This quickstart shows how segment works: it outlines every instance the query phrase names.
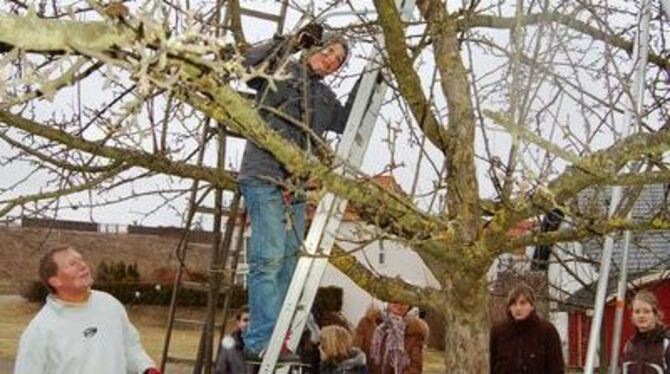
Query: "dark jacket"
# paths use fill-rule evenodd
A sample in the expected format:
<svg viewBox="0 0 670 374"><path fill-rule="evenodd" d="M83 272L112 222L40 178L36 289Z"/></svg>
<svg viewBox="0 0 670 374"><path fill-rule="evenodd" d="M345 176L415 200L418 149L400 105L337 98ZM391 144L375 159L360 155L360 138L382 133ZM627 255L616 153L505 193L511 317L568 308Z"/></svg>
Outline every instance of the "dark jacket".
<svg viewBox="0 0 670 374"><path fill-rule="evenodd" d="M409 366L405 367L402 373L395 374L420 374L423 370L423 347L428 337L429 331L427 324L418 318L412 316L406 318L405 338L404 345L410 360ZM365 316L361 319L355 329L354 336L354 346L358 347L363 350L367 359L369 372L372 374L381 374L381 369L380 365L376 365L370 354L374 333L376 328L382 321L381 317L382 313L379 309L372 307L367 311Z"/></svg>
<svg viewBox="0 0 670 374"><path fill-rule="evenodd" d="M657 327L656 329L643 333L637 331L624 347L623 360L623 366L626 374L666 374L670 373L670 336L664 327Z"/></svg>
<svg viewBox="0 0 670 374"><path fill-rule="evenodd" d="M366 357L364 353L359 348L353 348L349 357L346 359L338 363L328 362L322 362L320 368L320 374L367 374Z"/></svg>
<svg viewBox="0 0 670 374"><path fill-rule="evenodd" d="M248 86L256 90L255 100L257 109L270 128L276 131L285 139L304 149L310 148L313 152L316 145L305 130L295 123L307 123L314 134L320 137L327 131L343 133L354 95L350 95L346 109L340 103L335 94L323 81L320 76L313 73L304 64L290 60L285 71L291 75L286 79L273 81L274 88L263 78L254 78L247 82ZM243 154L238 181L258 180L267 182L268 178L275 180L285 180L288 176L288 172L271 153L248 140ZM251 48L245 53L245 65L258 67L263 62L277 55L283 55L281 51L277 52L281 45L280 39Z"/></svg>
<svg viewBox="0 0 670 374"><path fill-rule="evenodd" d="M529 317L521 321L514 320L512 316L508 314L508 320L493 327L490 336L490 373L495 374L553 374L564 373L564 363L560 339L556 328L549 322L541 318L533 311Z"/></svg>
<svg viewBox="0 0 670 374"><path fill-rule="evenodd" d="M226 335L221 342L222 346L216 364L214 371L215 374L245 374L247 371L243 353L244 345L240 330L237 330L230 335Z"/></svg>

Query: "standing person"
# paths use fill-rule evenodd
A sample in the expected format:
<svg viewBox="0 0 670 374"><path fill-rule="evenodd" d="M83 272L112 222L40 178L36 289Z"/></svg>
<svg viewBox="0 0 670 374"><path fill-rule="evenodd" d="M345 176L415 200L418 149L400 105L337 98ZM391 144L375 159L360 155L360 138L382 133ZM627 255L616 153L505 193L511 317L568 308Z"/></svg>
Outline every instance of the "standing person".
<svg viewBox="0 0 670 374"><path fill-rule="evenodd" d="M39 279L51 290L44 306L31 321L21 337L15 365L15 374L118 374L122 373L135 374L156 374L160 373L141 345L137 331L129 320L124 306L116 299L107 293L91 289L92 279L90 268L79 253L72 246L67 245L53 248L41 258L39 266Z"/></svg>
<svg viewBox="0 0 670 374"><path fill-rule="evenodd" d="M249 262L250 267L248 285L251 324L244 336L245 344L245 354L249 360L260 360L267 347L297 262L298 252L303 240L305 227L305 194L301 192L304 181L294 178L270 152L251 141L247 141L238 178L239 186L244 199L251 223ZM335 94L323 81L324 77L337 71L348 57L348 45L343 39L333 34L322 36L322 27L312 24L300 30L296 45L304 49L300 63L289 59L286 64L275 60L287 50L292 50L291 41L279 40L247 50L245 63L250 66L283 66L290 75L287 79L270 83L262 78L251 79L247 84L256 91L256 105L266 124L285 139L310 153L322 143L314 135L321 136L328 130L340 133L344 132L348 111L337 99ZM279 360L286 361L297 360L296 356L284 349Z"/></svg>
<svg viewBox="0 0 670 374"><path fill-rule="evenodd" d="M244 344L242 337L243 332L248 328L250 317L248 306L242 306L236 313L234 319L234 326L232 332L224 337L221 342L221 348L214 372L217 374L243 374L247 372L243 354Z"/></svg>
<svg viewBox="0 0 670 374"><path fill-rule="evenodd" d="M427 324L415 316L406 315L411 306L396 302L389 302L384 313L373 305L368 309L365 316L360 320L355 330L354 341L354 346L361 348L368 359L368 367L371 374L418 374L423 372L423 349L429 333Z"/></svg>
<svg viewBox="0 0 670 374"><path fill-rule="evenodd" d="M493 327L490 336L490 374L553 374L564 373L564 363L560 339L556 328L549 322L539 317L536 312L535 306L536 298L532 289L525 286L518 286L509 293L507 300L507 320Z"/></svg>
<svg viewBox="0 0 670 374"><path fill-rule="evenodd" d="M623 360L623 374L670 374L670 336L663 323L663 316L658 306L658 302L654 294L645 290L637 292L633 300L631 318L635 329L635 333L624 347Z"/></svg>
<svg viewBox="0 0 670 374"><path fill-rule="evenodd" d="M366 355L358 348L352 346L352 335L348 330L340 326L334 325L325 326L321 331L319 349L321 362L320 367L320 374L367 374Z"/></svg>

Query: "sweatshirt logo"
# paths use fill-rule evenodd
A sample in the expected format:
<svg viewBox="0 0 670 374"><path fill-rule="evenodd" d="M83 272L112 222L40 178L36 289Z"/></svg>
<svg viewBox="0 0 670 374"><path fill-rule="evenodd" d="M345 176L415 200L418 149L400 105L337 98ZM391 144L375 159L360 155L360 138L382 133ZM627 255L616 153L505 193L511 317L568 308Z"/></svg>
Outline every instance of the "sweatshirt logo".
<svg viewBox="0 0 670 374"><path fill-rule="evenodd" d="M88 327L90 328L86 328L83 332L83 336L86 338L89 338L94 336L97 332L98 331L97 327Z"/></svg>

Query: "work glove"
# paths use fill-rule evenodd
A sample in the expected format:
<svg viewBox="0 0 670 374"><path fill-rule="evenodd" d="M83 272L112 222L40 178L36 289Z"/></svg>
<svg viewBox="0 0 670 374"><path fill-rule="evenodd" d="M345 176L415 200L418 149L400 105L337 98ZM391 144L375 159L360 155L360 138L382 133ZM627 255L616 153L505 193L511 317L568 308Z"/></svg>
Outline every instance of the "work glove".
<svg viewBox="0 0 670 374"><path fill-rule="evenodd" d="M297 34L297 44L300 49L308 49L314 46L320 45L323 33L323 26L317 23L310 23L300 29Z"/></svg>

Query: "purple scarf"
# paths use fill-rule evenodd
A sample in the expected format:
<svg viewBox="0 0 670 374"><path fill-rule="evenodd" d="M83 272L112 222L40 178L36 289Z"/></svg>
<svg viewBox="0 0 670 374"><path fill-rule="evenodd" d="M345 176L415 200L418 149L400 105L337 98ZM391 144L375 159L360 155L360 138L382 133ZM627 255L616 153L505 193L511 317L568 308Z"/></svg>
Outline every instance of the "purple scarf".
<svg viewBox="0 0 670 374"><path fill-rule="evenodd" d="M375 329L372 340L371 358L377 365L382 364L382 374L390 373L389 369L393 369L393 373L399 374L402 373L404 368L409 365L410 360L406 352L404 343L406 323L402 318L395 316L391 316L388 312L383 314L383 322Z"/></svg>

